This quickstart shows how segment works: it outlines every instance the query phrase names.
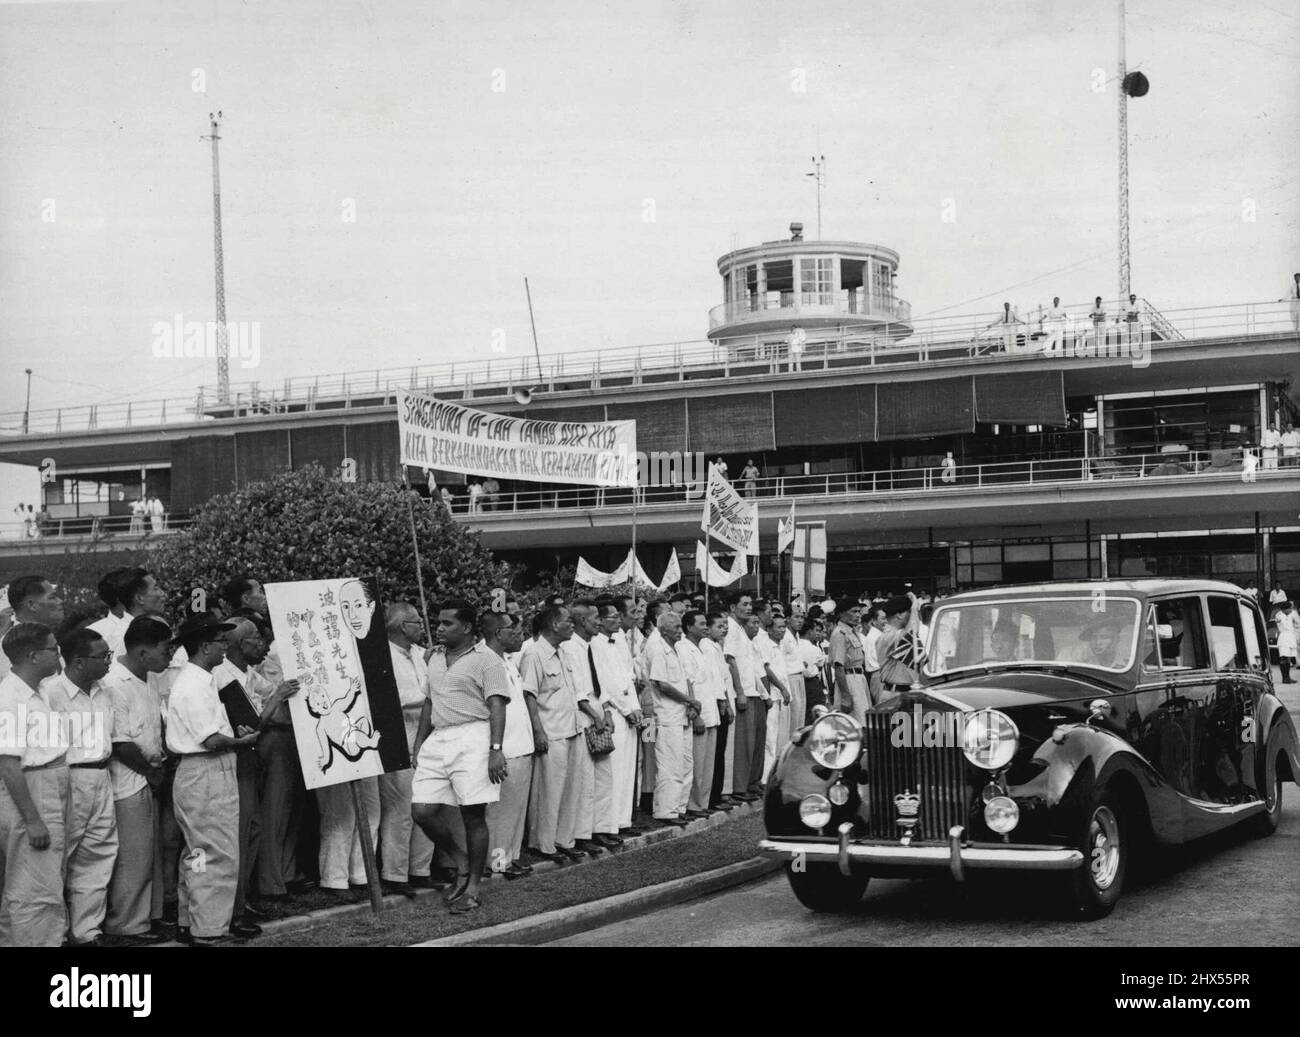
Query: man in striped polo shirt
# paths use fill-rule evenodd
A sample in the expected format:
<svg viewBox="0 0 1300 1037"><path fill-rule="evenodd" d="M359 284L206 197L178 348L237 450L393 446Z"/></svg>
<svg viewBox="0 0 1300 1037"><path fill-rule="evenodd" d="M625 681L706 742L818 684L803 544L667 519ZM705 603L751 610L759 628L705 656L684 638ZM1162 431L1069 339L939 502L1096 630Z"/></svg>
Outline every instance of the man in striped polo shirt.
<svg viewBox="0 0 1300 1037"><path fill-rule="evenodd" d="M466 913L480 909L479 886L488 859L489 837L485 806L500 800L500 784L509 772L503 750L506 710L512 693L501 658L475 637L477 614L464 599L449 599L440 605L437 636L446 651L431 656L428 666L429 699L424 705L415 741L417 757L412 786L412 818L436 845L448 848L456 862L457 880L443 896L454 914ZM467 853L458 849L450 808L458 808L464 827Z"/></svg>

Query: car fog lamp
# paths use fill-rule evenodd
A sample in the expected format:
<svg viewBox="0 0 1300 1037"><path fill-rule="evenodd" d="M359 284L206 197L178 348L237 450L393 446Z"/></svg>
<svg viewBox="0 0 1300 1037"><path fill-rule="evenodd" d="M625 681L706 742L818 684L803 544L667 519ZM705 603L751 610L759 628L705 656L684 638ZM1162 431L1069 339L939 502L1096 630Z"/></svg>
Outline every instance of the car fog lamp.
<svg viewBox="0 0 1300 1037"><path fill-rule="evenodd" d="M853 718L841 713L828 713L815 721L807 743L811 755L818 764L833 770L843 769L858 760L862 747L862 730Z"/></svg>
<svg viewBox="0 0 1300 1037"><path fill-rule="evenodd" d="M972 764L983 769L997 771L1007 766L1013 758L1018 747L1018 729L1008 716L998 710L984 709L967 716L963 732L963 750L966 757Z"/></svg>
<svg viewBox="0 0 1300 1037"><path fill-rule="evenodd" d="M830 788L828 795L831 802L837 806L842 806L849 800L849 787L841 782L836 784Z"/></svg>
<svg viewBox="0 0 1300 1037"><path fill-rule="evenodd" d="M1019 820L1019 809L1016 803L1011 798L1004 796L995 796L986 803L984 810L985 821L990 830L998 834L1007 834L1017 827Z"/></svg>
<svg viewBox="0 0 1300 1037"><path fill-rule="evenodd" d="M812 794L803 798L800 803L799 812L802 823L809 828L818 830L823 828L830 822L832 810L830 801L826 797L819 794Z"/></svg>

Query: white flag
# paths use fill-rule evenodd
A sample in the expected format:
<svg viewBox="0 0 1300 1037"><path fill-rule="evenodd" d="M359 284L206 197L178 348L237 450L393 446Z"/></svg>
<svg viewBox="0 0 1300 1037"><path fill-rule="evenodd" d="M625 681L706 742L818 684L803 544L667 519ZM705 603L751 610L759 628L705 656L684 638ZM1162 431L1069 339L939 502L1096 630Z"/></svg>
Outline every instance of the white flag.
<svg viewBox="0 0 1300 1037"><path fill-rule="evenodd" d="M663 578L660 583L658 589L661 593L666 592L668 588L680 581L682 576L678 557L674 546Z"/></svg>
<svg viewBox="0 0 1300 1037"><path fill-rule="evenodd" d="M738 552L735 556L731 570L726 569L715 561L706 549L703 543L697 542L696 555L696 570L710 587L726 587L736 582L747 574L747 556L742 552Z"/></svg>
<svg viewBox="0 0 1300 1037"><path fill-rule="evenodd" d="M778 521L778 536L777 545L779 554L794 542L795 516L795 503L792 501L788 518Z"/></svg>
<svg viewBox="0 0 1300 1037"><path fill-rule="evenodd" d="M736 551L758 555L757 502L748 501L741 497L716 466L710 466L709 477L704 498L702 525L712 539Z"/></svg>
<svg viewBox="0 0 1300 1037"><path fill-rule="evenodd" d="M825 522L803 523L796 526L792 566L792 591L801 591L806 601L824 593L826 589L827 544Z"/></svg>
<svg viewBox="0 0 1300 1037"><path fill-rule="evenodd" d="M628 580L634 579L638 585L649 590L658 590L658 585L648 577L635 554L633 549L630 549L628 559L626 563L629 571Z"/></svg>

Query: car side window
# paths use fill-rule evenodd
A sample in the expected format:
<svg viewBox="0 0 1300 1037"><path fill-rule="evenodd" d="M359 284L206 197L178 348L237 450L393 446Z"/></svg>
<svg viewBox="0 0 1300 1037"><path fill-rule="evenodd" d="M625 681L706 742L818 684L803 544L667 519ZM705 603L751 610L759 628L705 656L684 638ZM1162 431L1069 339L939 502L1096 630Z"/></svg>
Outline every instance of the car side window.
<svg viewBox="0 0 1300 1037"><path fill-rule="evenodd" d="M1262 622L1258 611L1245 602L1238 600L1238 610L1245 642L1246 657L1250 666L1255 669L1262 670L1266 669L1262 645L1267 644L1266 635L1262 635Z"/></svg>
<svg viewBox="0 0 1300 1037"><path fill-rule="evenodd" d="M1249 657L1242 630L1240 613L1235 600L1221 595L1209 595L1206 600L1209 607L1211 640L1216 668L1223 670L1246 668Z"/></svg>
<svg viewBox="0 0 1300 1037"><path fill-rule="evenodd" d="M1155 602L1149 609L1143 651L1144 669L1170 671L1209 668L1209 659L1204 631L1200 598L1190 597Z"/></svg>

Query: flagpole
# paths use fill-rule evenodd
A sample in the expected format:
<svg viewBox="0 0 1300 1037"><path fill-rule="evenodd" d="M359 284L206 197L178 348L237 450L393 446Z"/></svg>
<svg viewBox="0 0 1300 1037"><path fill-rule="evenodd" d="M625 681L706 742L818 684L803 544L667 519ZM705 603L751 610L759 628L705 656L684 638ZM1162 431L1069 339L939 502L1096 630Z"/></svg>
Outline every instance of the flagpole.
<svg viewBox="0 0 1300 1037"><path fill-rule="evenodd" d="M775 598L779 603L781 600L781 569L782 553L779 549L777 557L776 572L776 589Z"/></svg>
<svg viewBox="0 0 1300 1037"><path fill-rule="evenodd" d="M703 560L703 572L705 587L704 598L705 596L705 614L709 613L710 583L711 549L710 545L711 537L708 529L706 526L704 544L705 552L705 556Z"/></svg>
<svg viewBox="0 0 1300 1037"><path fill-rule="evenodd" d="M633 485L632 496L632 514L631 547L632 556L630 570L630 576L632 584L633 611L637 606L637 599L638 586L637 571L639 564L636 556L639 482L639 466L638 473Z"/></svg>

